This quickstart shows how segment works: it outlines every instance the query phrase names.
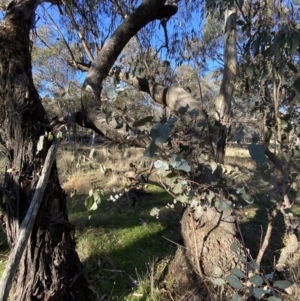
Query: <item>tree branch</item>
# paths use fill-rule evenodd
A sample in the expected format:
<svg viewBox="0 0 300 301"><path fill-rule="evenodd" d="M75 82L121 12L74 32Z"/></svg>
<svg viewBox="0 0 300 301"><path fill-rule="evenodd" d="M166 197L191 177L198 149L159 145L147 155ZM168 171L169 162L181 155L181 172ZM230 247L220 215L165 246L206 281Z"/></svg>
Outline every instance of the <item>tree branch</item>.
<svg viewBox="0 0 300 301"><path fill-rule="evenodd" d="M68 15L70 19L72 24L76 30L78 35L80 39L84 49L91 62L95 61L94 60L94 58L86 42L82 33L79 28L79 27L76 22L72 12L69 7L67 1L63 1L64 4L66 9L67 15Z"/></svg>
<svg viewBox="0 0 300 301"><path fill-rule="evenodd" d="M190 119L188 113L196 109L199 113L198 121L204 120L205 118L202 112L202 107L201 102L197 101L191 94L187 92L182 88L177 86L169 87L165 86L144 78L135 77L130 74L122 72L118 74L120 79L121 80L131 85L137 89L150 95L155 102L167 107L173 112L178 112L179 108L188 106L187 113L185 117L185 122L189 122L191 118Z"/></svg>
<svg viewBox="0 0 300 301"><path fill-rule="evenodd" d="M117 29L101 50L99 54L91 66L84 84L84 88L88 85L92 87L96 100L100 100L100 96L102 87L102 82L107 75L121 52L125 46L134 35L138 33L138 31L152 21L163 18L169 18L177 12L177 6L173 5L164 5L165 1L159 0L144 0L140 6L127 18L124 21Z"/></svg>

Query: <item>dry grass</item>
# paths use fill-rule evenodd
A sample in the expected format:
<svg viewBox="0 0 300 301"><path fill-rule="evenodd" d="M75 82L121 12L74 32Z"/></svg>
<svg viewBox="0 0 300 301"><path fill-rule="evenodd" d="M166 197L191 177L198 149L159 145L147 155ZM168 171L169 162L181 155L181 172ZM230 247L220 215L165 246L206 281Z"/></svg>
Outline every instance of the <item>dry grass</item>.
<svg viewBox="0 0 300 301"><path fill-rule="evenodd" d="M247 148L228 147L226 148L225 159L225 165L231 165L240 167L253 171L256 169L256 165L254 161L251 158L249 152Z"/></svg>
<svg viewBox="0 0 300 301"><path fill-rule="evenodd" d="M68 177L66 181L62 183L62 187L65 191L70 192L75 190L79 193L86 193L92 188L92 184L90 176L82 171L83 170L77 170L72 174Z"/></svg>
<svg viewBox="0 0 300 301"><path fill-rule="evenodd" d="M243 158L250 158L249 152L247 148L230 147L227 147L226 150L226 156L230 156Z"/></svg>
<svg viewBox="0 0 300 301"><path fill-rule="evenodd" d="M98 187L105 188L108 192L114 188L120 189L129 184L129 180L124 177L124 172L131 170L130 163L138 165L147 160L143 155L143 149L124 147L121 150L116 144L108 143L96 147L92 158L89 157L92 147L77 145L77 147L72 149L66 147L60 150L57 157L57 164L59 168L60 178L62 182L62 188L68 192L76 190L79 193L86 193L92 188Z"/></svg>

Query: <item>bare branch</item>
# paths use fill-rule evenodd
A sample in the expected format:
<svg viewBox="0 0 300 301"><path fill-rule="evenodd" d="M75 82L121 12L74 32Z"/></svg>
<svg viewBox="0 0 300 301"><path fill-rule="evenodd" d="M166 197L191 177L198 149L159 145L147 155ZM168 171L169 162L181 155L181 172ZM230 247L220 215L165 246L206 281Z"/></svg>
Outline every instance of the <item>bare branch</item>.
<svg viewBox="0 0 300 301"><path fill-rule="evenodd" d="M75 20L74 16L71 10L68 5L67 1L63 1L64 4L66 9L67 15L68 15L70 19L72 24L76 30L79 37L82 43L84 49L91 62L95 61L94 60L94 58L90 50L78 25Z"/></svg>

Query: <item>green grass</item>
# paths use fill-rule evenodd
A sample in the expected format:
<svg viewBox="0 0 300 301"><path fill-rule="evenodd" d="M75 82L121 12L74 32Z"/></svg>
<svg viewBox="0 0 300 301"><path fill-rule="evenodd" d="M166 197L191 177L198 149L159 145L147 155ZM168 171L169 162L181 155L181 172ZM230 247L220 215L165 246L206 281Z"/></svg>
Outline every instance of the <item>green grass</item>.
<svg viewBox="0 0 300 301"><path fill-rule="evenodd" d="M109 296L109 300L146 300L155 300L153 286L151 297L150 282L151 276L156 281L161 277L177 246L164 238L165 237L178 243L179 238L179 215L178 211L162 209L159 220L150 216L150 210L154 207L162 207L172 200L169 195L152 185L146 195L137 195L138 201L134 207L123 197L115 202L108 201L108 196L104 197L98 210L93 212L90 219L81 201L70 213L70 219L77 227L76 235L77 241L77 249L84 265L86 275L92 288L100 297L104 295ZM155 271L149 272L153 263Z"/></svg>
<svg viewBox="0 0 300 301"><path fill-rule="evenodd" d="M77 250L84 266L84 271L92 289L97 293L100 299L112 301L122 300L127 301L152 301L163 300L159 289L170 262L176 250L176 243L180 243L180 217L181 207L172 210L164 208L168 203L172 203L173 198L156 186L150 186L147 193L136 192L137 203L133 206L127 198L123 197L115 202L109 201L110 194L102 195L102 200L97 210L92 212L90 219L84 205L86 195L82 194L78 199L77 206L73 208L70 205L69 218L76 227ZM249 193L254 196L254 203L250 205L244 204L238 212L241 223L240 227L247 246L254 252L254 257L260 246L261 240L265 233L268 220L267 210L273 206L271 199L277 198L271 163L268 168L257 167L250 157L247 150L234 148L227 151L227 164L234 169L228 168L227 177L235 176L234 168L238 166L242 173L235 177L235 185L239 187L244 186ZM112 167L114 172L108 176L100 175L99 168L89 170L81 169L82 173L75 177L76 168L68 161L68 154L63 154L65 161L59 169L64 172L65 181L72 176L73 182L69 179L70 191L74 189L73 185L81 185L83 191L87 193L90 188L96 186L90 180L94 178L101 178L96 184L101 186L111 180L112 187L122 187L121 174L118 163L111 166L103 156L102 160L108 167ZM275 252L283 247L283 240L284 226L280 213L274 226L271 242L266 253L263 263L263 267L266 271L273 268ZM8 249L4 234L0 232L0 274L2 274L8 255ZM292 190L290 196L293 203L293 212L300 217L300 195ZM150 212L153 207L161 208L159 219L150 216ZM122 157L122 168L126 170L125 166L129 163ZM106 192L111 189L103 186Z"/></svg>

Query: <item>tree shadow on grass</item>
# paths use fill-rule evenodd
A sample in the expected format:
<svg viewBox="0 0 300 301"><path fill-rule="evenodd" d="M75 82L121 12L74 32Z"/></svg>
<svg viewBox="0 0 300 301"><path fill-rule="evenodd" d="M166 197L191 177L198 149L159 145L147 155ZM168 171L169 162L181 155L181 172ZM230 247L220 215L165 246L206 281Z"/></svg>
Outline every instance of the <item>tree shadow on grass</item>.
<svg viewBox="0 0 300 301"><path fill-rule="evenodd" d="M274 204L269 200L265 200L264 202L258 201L254 204L250 206L246 207L241 211L237 211L240 218L240 229L247 249L249 249L252 256L255 261L266 234L268 223L268 213L270 213L272 209ZM279 212L277 215L273 224L272 234L261 264L261 268L268 273L274 271L274 264L278 258L280 251L284 246L283 242L285 230L284 222L282 214Z"/></svg>
<svg viewBox="0 0 300 301"><path fill-rule="evenodd" d="M244 201L241 208L236 211L239 217L241 234L243 237L246 246L255 260L265 237L269 220L269 216L276 205L276 202L280 201L280 196L278 190L277 183L275 178L273 164L267 160L267 161L264 165L256 166L256 168L251 170L247 169L247 164L244 166L238 165L239 169L242 170L242 174L237 185L239 187L244 187L248 194L252 196L253 203L249 204ZM274 271L274 264L278 258L281 250L284 246L284 242L285 226L282 213L278 212L273 224L272 232L270 240L262 261L261 266L263 270L269 273ZM294 193L290 191L290 199L297 209L300 205L297 201Z"/></svg>
<svg viewBox="0 0 300 301"><path fill-rule="evenodd" d="M107 295L104 300L126 300L126 296L133 292L141 283L149 281L151 276L150 268L154 263L155 271L151 274L156 280L164 274L171 259L177 248L176 243L180 243L180 222L182 207L179 206L175 209L165 209L164 206L173 201L171 197L162 191L138 195L137 203L133 206L125 200L109 201L104 198L97 211L92 214L90 220L81 200L75 209L71 210L70 219L76 226L77 248L84 266L84 271L93 289L101 296ZM162 208L158 219L149 215L153 207ZM144 297L150 292L143 291Z"/></svg>

